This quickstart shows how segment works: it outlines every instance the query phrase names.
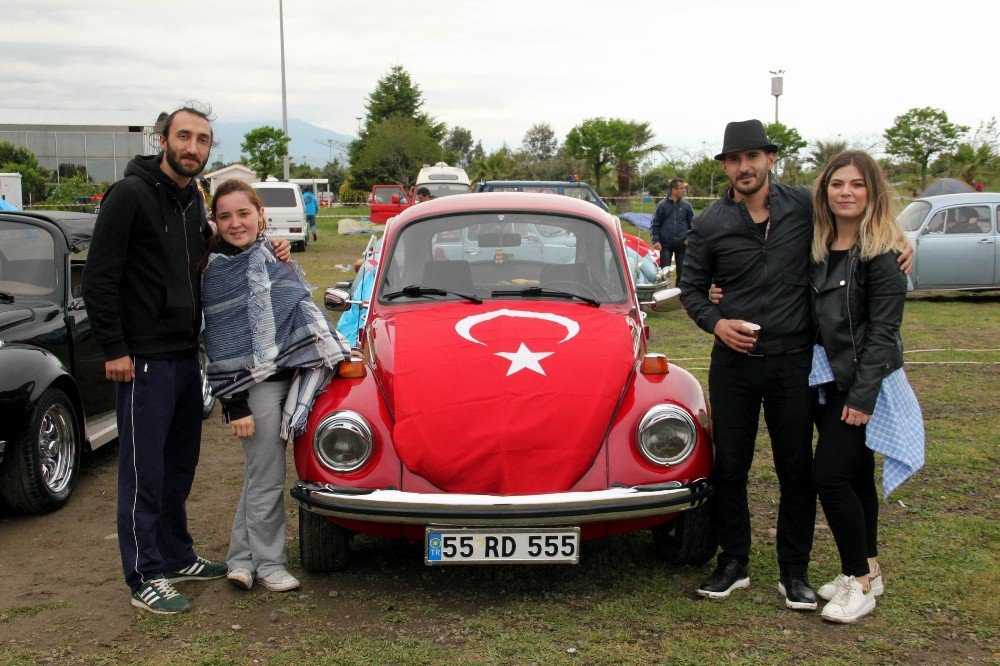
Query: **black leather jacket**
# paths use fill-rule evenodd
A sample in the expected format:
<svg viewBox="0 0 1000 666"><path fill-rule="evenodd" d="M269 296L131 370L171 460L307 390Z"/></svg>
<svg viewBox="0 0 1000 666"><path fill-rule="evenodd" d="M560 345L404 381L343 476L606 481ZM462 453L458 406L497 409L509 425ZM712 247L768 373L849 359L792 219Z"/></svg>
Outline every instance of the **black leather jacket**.
<svg viewBox="0 0 1000 666"><path fill-rule="evenodd" d="M817 328L817 340L825 348L839 389L848 392L846 405L865 414L872 414L883 378L903 365L903 348L899 332L902 321L907 283L906 277L898 268L896 253L888 252L867 261L861 260L857 246L830 272L827 263L812 264L809 277L812 288L813 315Z"/></svg>
<svg viewBox="0 0 1000 666"><path fill-rule="evenodd" d="M752 353L768 355L808 349L814 337L809 307L808 268L813 226L811 196L805 188L771 182L768 197L770 220L766 238L753 221L745 204L726 196L716 201L695 219L688 243L681 283L681 300L688 314L700 328L712 334L720 318L739 319L759 324L762 328ZM708 289L713 282L723 288L724 295L720 305L713 305L708 297ZM724 344L717 339L716 346Z"/></svg>

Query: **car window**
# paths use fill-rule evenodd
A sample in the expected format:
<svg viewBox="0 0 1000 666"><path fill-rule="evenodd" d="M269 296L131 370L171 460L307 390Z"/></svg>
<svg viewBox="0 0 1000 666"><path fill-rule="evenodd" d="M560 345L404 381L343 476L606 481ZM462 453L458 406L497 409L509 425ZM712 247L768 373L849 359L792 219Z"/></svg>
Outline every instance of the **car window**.
<svg viewBox="0 0 1000 666"><path fill-rule="evenodd" d="M960 234L964 235L973 234L980 235L990 232L990 209L986 206L955 206L938 211L928 225L928 233L952 235Z"/></svg>
<svg viewBox="0 0 1000 666"><path fill-rule="evenodd" d="M56 287L56 263L54 259L55 245L53 237L45 229L26 224L0 221L0 291L16 296L37 297L52 295Z"/></svg>
<svg viewBox="0 0 1000 666"><path fill-rule="evenodd" d="M375 203L391 203L392 196L399 196L399 203L405 203L405 191L401 188L376 188L374 200Z"/></svg>
<svg viewBox="0 0 1000 666"><path fill-rule="evenodd" d="M626 281L609 233L603 225L578 218L527 213L505 214L477 213L421 220L402 229L386 262L384 278L378 293L379 298L412 285L417 285L492 298L494 291L520 290L526 287L543 287L576 293L605 302L622 302L626 297ZM413 300L424 302L428 297L396 298L390 302Z"/></svg>
<svg viewBox="0 0 1000 666"><path fill-rule="evenodd" d="M459 194L466 194L470 192L469 185L458 183L424 183L417 186L420 187L427 187L432 198L437 198Z"/></svg>
<svg viewBox="0 0 1000 666"><path fill-rule="evenodd" d="M931 207L931 204L925 201L913 201L901 212L898 219L900 223L906 231L917 231L920 227Z"/></svg>
<svg viewBox="0 0 1000 666"><path fill-rule="evenodd" d="M294 208L298 205L293 188L256 188L263 202L265 209L272 208Z"/></svg>

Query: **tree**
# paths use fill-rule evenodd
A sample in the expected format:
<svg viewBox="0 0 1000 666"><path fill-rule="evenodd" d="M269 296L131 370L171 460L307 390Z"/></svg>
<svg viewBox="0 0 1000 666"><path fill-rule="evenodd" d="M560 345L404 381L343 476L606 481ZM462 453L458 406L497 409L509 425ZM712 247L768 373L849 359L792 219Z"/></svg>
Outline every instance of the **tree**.
<svg viewBox="0 0 1000 666"><path fill-rule="evenodd" d="M31 203L39 201L45 198L46 183L51 179L51 173L39 164L35 155L28 149L21 147L15 147L11 142L3 141L0 145L0 172L7 173L19 173L21 177L22 196L25 203Z"/></svg>
<svg viewBox="0 0 1000 666"><path fill-rule="evenodd" d="M709 156L704 156L692 164L688 169L686 178L690 188L689 194L693 196L717 196L720 192L724 192L728 186L727 178L721 161L716 160Z"/></svg>
<svg viewBox="0 0 1000 666"><path fill-rule="evenodd" d="M848 145L846 140L835 138L836 139L816 140L814 147L806 157L806 161L814 166L818 169L824 168L834 156L848 149Z"/></svg>
<svg viewBox="0 0 1000 666"><path fill-rule="evenodd" d="M556 156L559 147L559 143L549 123L537 123L529 128L523 137L521 151L534 160L538 161L551 159Z"/></svg>
<svg viewBox="0 0 1000 666"><path fill-rule="evenodd" d="M444 160L450 164L466 167L471 165L474 146L471 130L458 126L454 126L447 134L442 144L442 148L444 152Z"/></svg>
<svg viewBox="0 0 1000 666"><path fill-rule="evenodd" d="M567 135L566 140L567 149L572 156L585 161L592 169L594 189L600 192L600 183L607 166L614 158L615 132L607 119L599 117L585 120L579 125L572 128Z"/></svg>
<svg viewBox="0 0 1000 666"><path fill-rule="evenodd" d="M475 181L484 180L508 180L514 178L518 171L516 159L507 146L502 146L501 148L486 156L475 161L472 166L471 178Z"/></svg>
<svg viewBox="0 0 1000 666"><path fill-rule="evenodd" d="M423 164L438 162L441 158L442 148L427 126L419 123L412 118L396 115L383 120L373 128L351 169L350 186L355 189L369 190L375 183L398 183L406 187L411 186Z"/></svg>
<svg viewBox="0 0 1000 666"><path fill-rule="evenodd" d="M789 170L798 171L800 151L807 146L807 142L803 139L797 129L785 125L779 122L769 123L765 127L767 135L778 148L776 160L777 164L781 165L783 174L788 175Z"/></svg>
<svg viewBox="0 0 1000 666"><path fill-rule="evenodd" d="M981 122L969 142L959 144L953 153L944 155L935 162L931 168L934 173L957 177L971 184L984 181L1000 168L1000 155L997 150L1000 146L1000 133L997 128L995 117L987 121Z"/></svg>
<svg viewBox="0 0 1000 666"><path fill-rule="evenodd" d="M651 143L654 135L649 123L611 119L609 125L613 139L612 152L616 168L618 180L618 193L620 197L628 197L619 203L618 210L623 212L630 210L631 182L632 175L638 162L653 152L666 150L664 145Z"/></svg>
<svg viewBox="0 0 1000 666"><path fill-rule="evenodd" d="M246 154L248 165L252 168L259 178L264 179L269 175L277 175L282 166L283 159L288 153L288 144L291 139L282 130L269 126L263 126L247 132L241 145L241 151Z"/></svg>
<svg viewBox="0 0 1000 666"><path fill-rule="evenodd" d="M886 153L891 156L910 161L920 168L920 189L925 189L928 163L933 156L955 148L961 135L968 131L968 127L951 123L943 110L927 107L911 109L905 113L896 117L893 126L885 131L884 136L887 142Z"/></svg>
<svg viewBox="0 0 1000 666"><path fill-rule="evenodd" d="M47 200L54 203L75 203L78 198L89 198L102 192L106 189L106 184L95 183L84 174L77 173L60 179L59 184L54 187Z"/></svg>

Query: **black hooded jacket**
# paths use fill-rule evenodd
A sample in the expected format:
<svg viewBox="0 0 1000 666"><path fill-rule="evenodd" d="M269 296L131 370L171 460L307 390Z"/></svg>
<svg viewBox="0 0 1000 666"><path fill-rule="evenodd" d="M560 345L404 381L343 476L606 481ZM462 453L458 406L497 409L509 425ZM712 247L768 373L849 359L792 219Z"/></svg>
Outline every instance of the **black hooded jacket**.
<svg viewBox="0 0 1000 666"><path fill-rule="evenodd" d="M136 355L162 359L181 358L196 352L201 324L200 288L197 266L204 251L209 229L201 197L193 181L182 189L160 169L162 154L152 156L137 156L127 164L124 178L113 185L106 193L98 216L83 278L84 296L94 335L103 349L106 360Z"/></svg>

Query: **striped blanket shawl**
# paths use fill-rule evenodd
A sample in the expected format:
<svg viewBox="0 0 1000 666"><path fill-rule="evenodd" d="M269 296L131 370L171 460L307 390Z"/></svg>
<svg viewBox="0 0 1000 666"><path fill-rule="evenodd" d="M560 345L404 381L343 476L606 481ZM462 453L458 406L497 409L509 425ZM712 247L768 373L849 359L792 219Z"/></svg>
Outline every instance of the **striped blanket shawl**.
<svg viewBox="0 0 1000 666"><path fill-rule="evenodd" d="M224 397L248 388L283 369L296 369L284 408L281 435L286 441L304 430L309 411L316 396L328 382L337 363L350 357L350 345L342 336L332 330L324 314L312 301L309 287L297 266L278 261L269 242L263 240L237 255L211 254L202 279L202 296L205 321L205 345L209 360L207 378L216 396Z"/></svg>

